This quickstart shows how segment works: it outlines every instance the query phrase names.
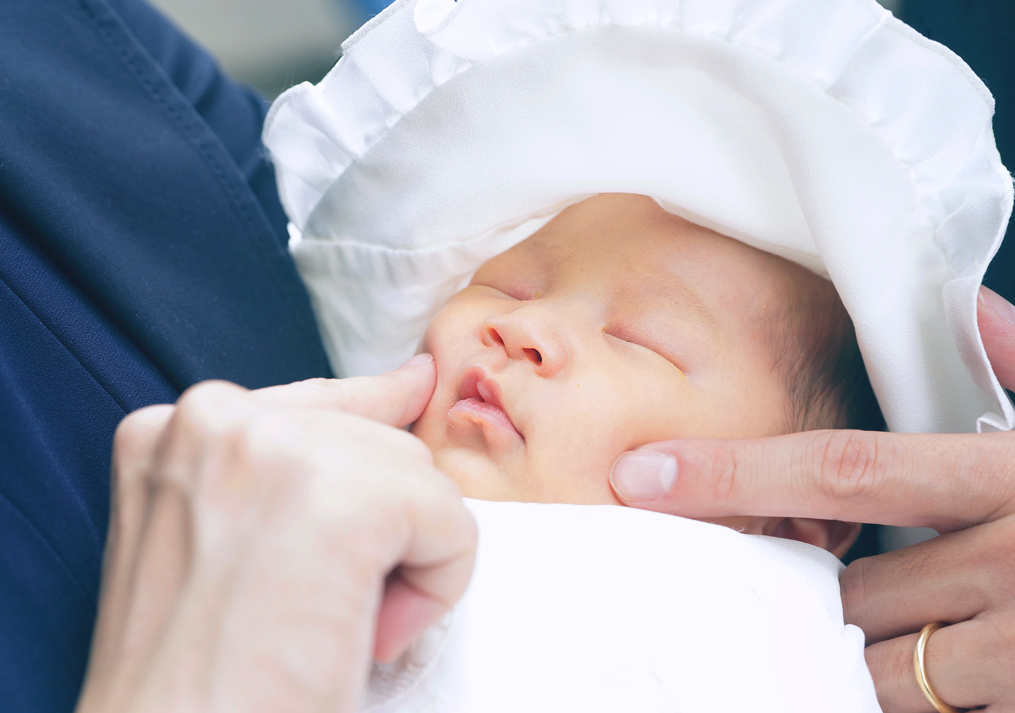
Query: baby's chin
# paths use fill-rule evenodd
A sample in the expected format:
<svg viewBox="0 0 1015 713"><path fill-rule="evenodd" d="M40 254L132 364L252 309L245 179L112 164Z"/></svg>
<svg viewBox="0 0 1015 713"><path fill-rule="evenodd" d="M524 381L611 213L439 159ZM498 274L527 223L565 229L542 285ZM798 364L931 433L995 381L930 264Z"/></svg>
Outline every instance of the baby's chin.
<svg viewBox="0 0 1015 713"><path fill-rule="evenodd" d="M465 497L480 500L543 503L591 504L620 504L613 494L608 477L611 461L591 460L587 450L583 452L584 458L573 452L568 458L558 447L548 454L540 451L540 445L547 445L538 439L503 449L492 442L485 430L466 423L463 428L455 428L442 413L431 413L429 408L410 431L422 440L432 452L435 466L456 482Z"/></svg>
<svg viewBox="0 0 1015 713"><path fill-rule="evenodd" d="M519 480L533 482L526 469L524 448L501 449L492 447L484 428L476 424L465 424L465 428L454 428L444 409L437 413L430 413L435 404L433 400L427 410L411 429L412 433L423 441L431 450L436 467L454 480L466 498L496 501L529 501L518 486Z"/></svg>
<svg viewBox="0 0 1015 713"><path fill-rule="evenodd" d="M609 486L607 473L603 474L602 483L591 483L586 472L581 474L560 472L559 468L548 469L554 472L539 472L539 468L533 468L522 458L510 458L501 463L480 450L462 446L443 446L432 450L436 467L454 480L461 490L464 497L481 500L531 503L602 504L620 505Z"/></svg>
<svg viewBox="0 0 1015 713"><path fill-rule="evenodd" d="M464 497L482 500L499 501L525 501L514 484L514 477L485 454L472 448L457 446L446 446L432 451L436 467L450 477L459 487Z"/></svg>

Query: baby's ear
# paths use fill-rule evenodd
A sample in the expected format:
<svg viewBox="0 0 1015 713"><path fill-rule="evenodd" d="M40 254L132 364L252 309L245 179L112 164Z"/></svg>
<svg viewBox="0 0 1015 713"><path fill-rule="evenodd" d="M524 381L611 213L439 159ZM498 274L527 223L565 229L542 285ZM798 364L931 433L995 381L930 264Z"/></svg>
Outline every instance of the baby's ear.
<svg viewBox="0 0 1015 713"><path fill-rule="evenodd" d="M837 557L843 557L856 540L862 526L858 523L849 523L838 521L801 518L771 519L764 527L764 534L808 543L829 551Z"/></svg>

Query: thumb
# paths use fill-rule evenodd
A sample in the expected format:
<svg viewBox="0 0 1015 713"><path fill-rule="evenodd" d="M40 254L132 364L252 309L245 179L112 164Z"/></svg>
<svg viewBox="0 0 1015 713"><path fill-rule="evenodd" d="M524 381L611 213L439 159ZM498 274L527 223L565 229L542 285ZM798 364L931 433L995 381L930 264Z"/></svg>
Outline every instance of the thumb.
<svg viewBox="0 0 1015 713"><path fill-rule="evenodd" d="M992 367L1002 386L1010 390L1015 389L1015 306L985 286L980 286L977 309L978 324L985 350Z"/></svg>
<svg viewBox="0 0 1015 713"><path fill-rule="evenodd" d="M905 526L924 526L947 532L1015 513L1015 489L1010 478L1009 434L905 434L825 429L757 439L689 439L656 443L622 454L614 464L609 477L615 494L626 505L688 517L703 518L743 515L811 518ZM970 473L988 475L970 478Z"/></svg>
<svg viewBox="0 0 1015 713"><path fill-rule="evenodd" d="M400 368L382 375L341 379L311 379L286 385L270 387L251 392L259 401L269 405L294 408L336 410L353 414L392 426L403 427L418 419L429 402L436 387L437 375L433 357L429 354L421 354L412 358Z"/></svg>

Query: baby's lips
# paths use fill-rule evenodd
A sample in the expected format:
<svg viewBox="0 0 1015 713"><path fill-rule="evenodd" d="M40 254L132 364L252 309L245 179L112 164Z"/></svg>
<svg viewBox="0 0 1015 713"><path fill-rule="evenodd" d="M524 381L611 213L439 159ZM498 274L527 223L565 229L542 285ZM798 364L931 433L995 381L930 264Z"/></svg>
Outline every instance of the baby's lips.
<svg viewBox="0 0 1015 713"><path fill-rule="evenodd" d="M465 373L460 386L460 401L473 400L493 407L502 414L507 421L520 437L524 440L524 436L504 407L500 388L498 383L493 379L480 367L472 367Z"/></svg>
<svg viewBox="0 0 1015 713"><path fill-rule="evenodd" d="M499 385L480 367L473 367L468 370L462 380L460 387L460 395L462 399L475 398L491 404L504 411Z"/></svg>

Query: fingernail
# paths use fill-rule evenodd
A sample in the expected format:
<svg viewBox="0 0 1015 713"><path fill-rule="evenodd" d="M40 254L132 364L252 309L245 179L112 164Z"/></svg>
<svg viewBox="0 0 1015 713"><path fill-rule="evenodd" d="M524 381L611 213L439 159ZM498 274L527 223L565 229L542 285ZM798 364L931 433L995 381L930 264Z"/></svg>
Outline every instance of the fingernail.
<svg viewBox="0 0 1015 713"><path fill-rule="evenodd" d="M617 458L611 470L610 479L615 492L624 500L642 502L657 500L665 496L673 486L677 475L677 460L672 455L648 450L639 450L626 453Z"/></svg>
<svg viewBox="0 0 1015 713"><path fill-rule="evenodd" d="M432 355L428 353L422 353L424 354L419 354L413 357L402 365L399 369L405 369L403 368L418 366L432 362L434 359Z"/></svg>
<svg viewBox="0 0 1015 713"><path fill-rule="evenodd" d="M1011 323L1015 323L1015 306L996 293L985 286L981 286L979 293L979 300L987 307L1003 319Z"/></svg>

